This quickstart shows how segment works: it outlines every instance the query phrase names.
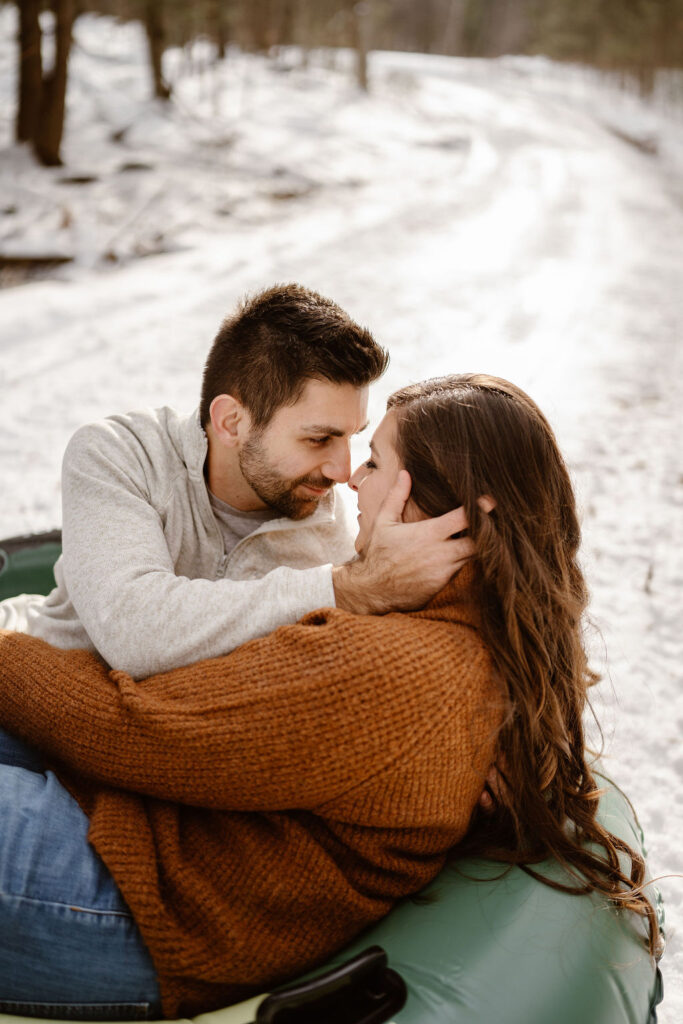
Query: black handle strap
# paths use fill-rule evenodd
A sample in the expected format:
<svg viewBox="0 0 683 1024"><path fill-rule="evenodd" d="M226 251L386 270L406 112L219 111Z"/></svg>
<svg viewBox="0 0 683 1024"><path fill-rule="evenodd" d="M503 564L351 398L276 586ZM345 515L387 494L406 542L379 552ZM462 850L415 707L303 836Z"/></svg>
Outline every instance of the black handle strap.
<svg viewBox="0 0 683 1024"><path fill-rule="evenodd" d="M388 967L386 952L379 945L369 948L341 965L305 982L289 986L268 996L259 1006L255 1024L369 1024L384 1024L405 1005L407 994L405 983L399 974Z"/></svg>

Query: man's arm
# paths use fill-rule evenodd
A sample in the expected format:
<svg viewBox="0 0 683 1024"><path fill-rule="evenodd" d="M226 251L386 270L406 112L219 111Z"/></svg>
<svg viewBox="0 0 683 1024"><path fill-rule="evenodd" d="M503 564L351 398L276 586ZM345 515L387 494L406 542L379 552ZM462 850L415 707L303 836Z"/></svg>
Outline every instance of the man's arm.
<svg viewBox="0 0 683 1024"><path fill-rule="evenodd" d="M179 552L170 550L161 513L152 505L149 478L158 452L145 453L128 433L113 426L100 424L80 430L70 442L63 464L63 556L61 566L66 592L93 646L109 664L139 679L205 658L224 654L253 638L267 634L279 626L295 622L309 610L334 603L330 565L301 571L281 566L259 579L244 580L193 578L176 574L175 565ZM75 646L50 632L50 617L38 635L61 646ZM54 601L65 600L63 588ZM54 618L59 619L60 607L55 608ZM181 478L174 486L187 485ZM205 516L211 516L207 500ZM199 508L191 514L201 516Z"/></svg>
<svg viewBox="0 0 683 1024"><path fill-rule="evenodd" d="M438 768L429 752L450 744L452 756L443 758L450 778L482 756L471 733L474 712L481 704L493 723L496 712L490 709L487 653L471 629L408 618L398 626L395 619L353 616L330 608L240 648L231 654L136 683L125 673L109 670L88 651L59 651L32 637L0 631L0 723L70 769L102 783L177 802L233 810L272 810L319 807L390 767L395 771L403 755L414 761L422 750L433 782ZM429 673L424 666L438 649L444 668L432 660ZM420 718L419 743L415 736L415 718Z"/></svg>
<svg viewBox="0 0 683 1024"><path fill-rule="evenodd" d="M301 571L279 566L259 579L241 580L178 577L161 516L150 501L149 469L137 447L100 425L79 431L66 450L63 478L64 520L62 570L69 598L94 647L108 663L138 679L201 659L222 655L248 641L297 620L315 608L337 604L346 611L378 613L422 605L442 587L469 552L469 542L444 539L465 524L461 511L426 523L400 524L400 516L407 496L405 480L390 493L363 560L332 568L329 564ZM47 628L39 633L45 639L61 643Z"/></svg>

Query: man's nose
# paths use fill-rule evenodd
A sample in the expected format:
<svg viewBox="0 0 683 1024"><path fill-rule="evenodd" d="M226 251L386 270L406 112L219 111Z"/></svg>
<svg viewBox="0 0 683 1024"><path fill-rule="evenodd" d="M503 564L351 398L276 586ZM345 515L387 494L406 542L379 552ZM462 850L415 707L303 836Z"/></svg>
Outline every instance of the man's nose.
<svg viewBox="0 0 683 1024"><path fill-rule="evenodd" d="M335 447L334 454L330 453L327 460L321 467L323 474L327 477L339 483L343 483L349 480L351 473L351 464L350 449L348 441L346 441Z"/></svg>

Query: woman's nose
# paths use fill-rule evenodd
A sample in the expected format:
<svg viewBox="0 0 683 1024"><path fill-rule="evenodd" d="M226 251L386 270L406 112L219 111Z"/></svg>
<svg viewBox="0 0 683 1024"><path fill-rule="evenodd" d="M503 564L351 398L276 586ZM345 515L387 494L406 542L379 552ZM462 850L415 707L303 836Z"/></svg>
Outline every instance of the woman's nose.
<svg viewBox="0 0 683 1024"><path fill-rule="evenodd" d="M358 491L359 486L364 478L362 471L364 467L362 463L353 473L348 481L348 485L354 492Z"/></svg>

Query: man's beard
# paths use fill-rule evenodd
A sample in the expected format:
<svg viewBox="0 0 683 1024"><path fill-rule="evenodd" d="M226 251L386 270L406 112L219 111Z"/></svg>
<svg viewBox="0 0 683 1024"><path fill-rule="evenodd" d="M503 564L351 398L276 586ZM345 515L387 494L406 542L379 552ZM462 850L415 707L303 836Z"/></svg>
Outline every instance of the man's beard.
<svg viewBox="0 0 683 1024"><path fill-rule="evenodd" d="M318 488L329 488L334 485L334 481L324 477L303 476L292 480L284 479L267 461L261 440L262 434L254 430L248 437L239 453L239 465L244 479L264 504L281 515L296 520L304 519L314 513L321 499L312 496L307 498L298 497L294 492L299 485L306 484Z"/></svg>

